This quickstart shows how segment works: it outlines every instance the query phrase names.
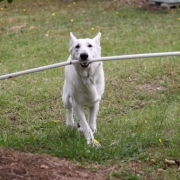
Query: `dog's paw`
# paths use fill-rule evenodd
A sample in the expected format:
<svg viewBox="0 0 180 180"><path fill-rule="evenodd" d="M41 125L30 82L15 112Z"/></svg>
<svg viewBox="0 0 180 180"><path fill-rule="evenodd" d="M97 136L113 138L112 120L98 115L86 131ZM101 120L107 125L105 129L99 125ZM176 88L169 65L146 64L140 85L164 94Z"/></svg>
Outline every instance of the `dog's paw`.
<svg viewBox="0 0 180 180"><path fill-rule="evenodd" d="M87 144L91 144L93 147L100 148L101 146L101 144L95 139L93 140L89 141L91 140L87 141Z"/></svg>
<svg viewBox="0 0 180 180"><path fill-rule="evenodd" d="M101 147L101 145L95 138L93 141L93 146L99 148Z"/></svg>

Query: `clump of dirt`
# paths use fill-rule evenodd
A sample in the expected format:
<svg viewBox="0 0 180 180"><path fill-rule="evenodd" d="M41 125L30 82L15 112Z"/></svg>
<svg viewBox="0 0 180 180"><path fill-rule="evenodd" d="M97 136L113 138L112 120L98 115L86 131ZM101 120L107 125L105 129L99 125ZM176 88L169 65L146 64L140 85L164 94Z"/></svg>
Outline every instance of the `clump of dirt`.
<svg viewBox="0 0 180 180"><path fill-rule="evenodd" d="M25 153L8 149L2 148L0 148L0 179L5 180L53 180L60 180L58 179L65 180L95 180L93 179L100 180L105 180L109 179L108 175L112 169L108 167L104 166L99 166L97 165L94 169L96 170L91 170L87 168L79 166L72 162L68 161L64 159L61 159L44 154L37 154Z"/></svg>

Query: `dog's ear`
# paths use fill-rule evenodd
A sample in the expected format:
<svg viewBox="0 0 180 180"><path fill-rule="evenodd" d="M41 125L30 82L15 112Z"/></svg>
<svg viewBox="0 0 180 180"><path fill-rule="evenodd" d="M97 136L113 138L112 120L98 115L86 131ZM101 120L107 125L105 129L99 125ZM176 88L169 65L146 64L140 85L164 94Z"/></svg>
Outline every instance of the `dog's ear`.
<svg viewBox="0 0 180 180"><path fill-rule="evenodd" d="M99 45L100 45L101 32L100 34L100 32L92 39Z"/></svg>
<svg viewBox="0 0 180 180"><path fill-rule="evenodd" d="M77 39L73 34L74 33L70 32L70 46L72 46Z"/></svg>

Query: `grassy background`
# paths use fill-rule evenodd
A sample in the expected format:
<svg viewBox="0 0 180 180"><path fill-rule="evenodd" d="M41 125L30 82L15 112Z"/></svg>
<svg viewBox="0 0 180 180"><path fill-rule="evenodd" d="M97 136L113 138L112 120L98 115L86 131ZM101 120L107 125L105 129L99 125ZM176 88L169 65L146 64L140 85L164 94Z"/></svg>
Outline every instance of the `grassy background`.
<svg viewBox="0 0 180 180"><path fill-rule="evenodd" d="M147 173L154 169L161 168L165 158L178 159L180 146L180 66L179 57L168 57L166 58L140 59L124 61L112 61L104 63L106 82L105 93L102 100L98 117L98 132L95 136L103 146L98 150L86 145L83 134L75 131L68 131L65 126L65 111L61 99L62 88L64 79L64 68L59 68L6 80L0 81L0 146L7 147L27 152L40 153L47 153L54 156L63 157L81 162L90 161L111 164L137 159L142 161ZM108 56L126 54L156 52L179 51L180 45L179 31L180 27L180 10L162 11L146 11L138 7L126 7L119 1L51 1L17 0L11 4L0 2L0 74L5 74L27 69L64 61L69 57L69 32L71 31L78 37L93 37L100 31L102 35L101 43L102 47L102 56ZM155 179L169 177L173 179L180 178L180 174L174 169L170 168L160 175L153 175Z"/></svg>

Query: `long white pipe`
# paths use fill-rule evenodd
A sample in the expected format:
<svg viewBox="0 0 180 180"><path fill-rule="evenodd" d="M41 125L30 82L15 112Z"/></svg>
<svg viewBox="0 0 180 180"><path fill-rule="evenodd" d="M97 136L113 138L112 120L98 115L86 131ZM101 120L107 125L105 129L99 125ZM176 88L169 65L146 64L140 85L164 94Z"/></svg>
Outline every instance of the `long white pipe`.
<svg viewBox="0 0 180 180"><path fill-rule="evenodd" d="M102 61L119 60L125 60L129 59L146 58L156 57L173 56L179 56L180 54L180 52L164 52L160 53L155 53L137 54L127 55L113 56L105 57L95 58L89 61L92 62ZM4 75L0 76L0 80L2 80L14 77L23 75L32 73L37 72L54 68L65 66L73 64L81 63L77 60L73 60L69 62L63 62L50 65L40 67L26 70L9 74Z"/></svg>

